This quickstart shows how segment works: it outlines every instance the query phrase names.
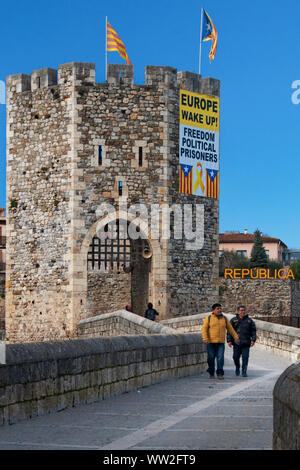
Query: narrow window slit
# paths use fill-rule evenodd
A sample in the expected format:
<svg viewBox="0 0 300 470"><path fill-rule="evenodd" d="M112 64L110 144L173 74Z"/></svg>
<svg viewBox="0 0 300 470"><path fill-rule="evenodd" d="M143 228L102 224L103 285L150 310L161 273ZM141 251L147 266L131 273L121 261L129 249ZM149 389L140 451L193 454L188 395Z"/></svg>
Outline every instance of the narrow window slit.
<svg viewBox="0 0 300 470"><path fill-rule="evenodd" d="M143 148L141 147L139 147L139 167L142 167L143 165Z"/></svg>
<svg viewBox="0 0 300 470"><path fill-rule="evenodd" d="M118 184L118 192L119 196L122 196L123 186L123 185L122 181L119 181Z"/></svg>
<svg viewBox="0 0 300 470"><path fill-rule="evenodd" d="M102 152L103 148L102 150L102 145L99 145L98 148L98 165L101 166L102 166L103 160L103 156Z"/></svg>

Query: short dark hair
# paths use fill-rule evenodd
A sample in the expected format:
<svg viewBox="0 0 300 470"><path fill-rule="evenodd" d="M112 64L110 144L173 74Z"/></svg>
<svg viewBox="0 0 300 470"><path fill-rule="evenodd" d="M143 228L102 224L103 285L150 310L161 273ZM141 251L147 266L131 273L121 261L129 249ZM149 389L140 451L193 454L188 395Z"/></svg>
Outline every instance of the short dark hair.
<svg viewBox="0 0 300 470"><path fill-rule="evenodd" d="M240 305L237 307L237 311L238 311L242 308L246 308L246 306L244 305Z"/></svg>
<svg viewBox="0 0 300 470"><path fill-rule="evenodd" d="M219 303L216 303L212 305L212 310L213 310L218 307L222 307L223 306Z"/></svg>
<svg viewBox="0 0 300 470"><path fill-rule="evenodd" d="M151 309L153 308L153 304L152 303L148 303L148 308Z"/></svg>

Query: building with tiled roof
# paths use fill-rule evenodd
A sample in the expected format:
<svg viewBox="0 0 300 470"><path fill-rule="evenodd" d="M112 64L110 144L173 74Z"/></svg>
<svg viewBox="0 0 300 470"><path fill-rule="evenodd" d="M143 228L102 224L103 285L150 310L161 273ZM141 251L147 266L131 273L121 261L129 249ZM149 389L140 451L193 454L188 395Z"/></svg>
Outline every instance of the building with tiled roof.
<svg viewBox="0 0 300 470"><path fill-rule="evenodd" d="M221 255L223 251L234 251L249 258L251 257L251 253L254 242L254 234L250 233L249 234L246 230L242 233L238 233L234 232L230 233L223 233L219 234L219 252ZM285 257L285 253L287 250L287 246L280 239L263 235L262 234L263 245L270 260L274 260L284 262Z"/></svg>

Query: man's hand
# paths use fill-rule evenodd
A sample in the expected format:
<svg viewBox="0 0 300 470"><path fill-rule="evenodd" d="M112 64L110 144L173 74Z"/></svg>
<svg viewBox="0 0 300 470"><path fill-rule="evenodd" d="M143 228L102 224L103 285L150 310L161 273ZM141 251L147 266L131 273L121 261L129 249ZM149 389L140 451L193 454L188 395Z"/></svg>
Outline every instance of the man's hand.
<svg viewBox="0 0 300 470"><path fill-rule="evenodd" d="M235 341L236 344L239 344L240 342L239 338L238 340L237 338Z"/></svg>
<svg viewBox="0 0 300 470"><path fill-rule="evenodd" d="M251 347L254 346L255 342L253 341L252 340L250 345Z"/></svg>
<svg viewBox="0 0 300 470"><path fill-rule="evenodd" d="M232 343L233 342L229 341L228 345L231 349L232 345Z"/></svg>
<svg viewBox="0 0 300 470"><path fill-rule="evenodd" d="M207 344L209 342L204 340L203 339L204 344Z"/></svg>

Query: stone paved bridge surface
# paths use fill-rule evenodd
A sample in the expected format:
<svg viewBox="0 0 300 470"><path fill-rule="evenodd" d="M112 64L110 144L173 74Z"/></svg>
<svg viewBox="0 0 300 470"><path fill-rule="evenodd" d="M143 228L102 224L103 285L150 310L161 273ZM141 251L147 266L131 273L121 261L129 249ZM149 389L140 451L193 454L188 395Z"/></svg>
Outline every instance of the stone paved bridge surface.
<svg viewBox="0 0 300 470"><path fill-rule="evenodd" d="M225 359L225 381L209 380L207 373L168 381L115 397L96 403L85 405L14 424L0 427L0 449L34 449L39 450L52 449L89 450L94 449L147 450L244 449L272 449L272 417L273 413L272 396L273 388L277 378L292 363L288 358L268 352L257 345L251 351L248 378L235 377L231 354L231 350L227 348Z"/></svg>

